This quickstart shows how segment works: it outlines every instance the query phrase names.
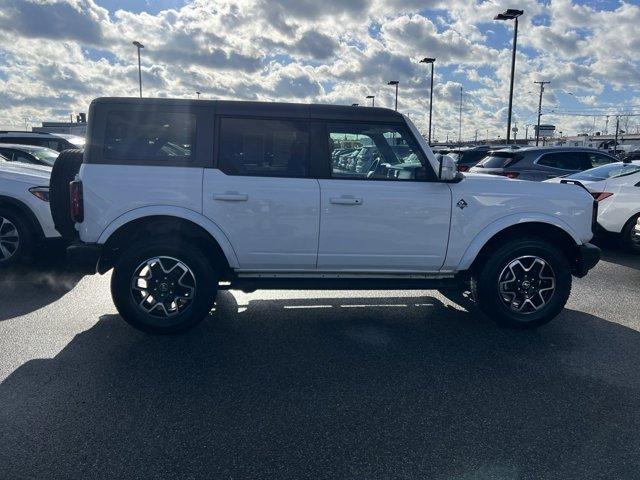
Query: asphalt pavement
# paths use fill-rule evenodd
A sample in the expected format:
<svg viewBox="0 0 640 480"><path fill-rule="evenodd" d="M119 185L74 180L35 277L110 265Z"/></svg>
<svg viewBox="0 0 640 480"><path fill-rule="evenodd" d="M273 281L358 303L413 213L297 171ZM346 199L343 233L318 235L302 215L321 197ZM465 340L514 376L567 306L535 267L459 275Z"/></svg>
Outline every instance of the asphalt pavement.
<svg viewBox="0 0 640 480"><path fill-rule="evenodd" d="M535 331L520 332L500 329L463 299L449 299L433 291L322 292L270 291L221 293L215 312L199 326L186 334L170 337L150 336L133 330L119 318L109 295L109 275L80 277L65 271L59 256L40 260L35 268L0 273L0 479L204 478L213 479L640 479L640 258L607 249L602 262L584 279L575 280L573 293L565 311L550 324Z"/></svg>

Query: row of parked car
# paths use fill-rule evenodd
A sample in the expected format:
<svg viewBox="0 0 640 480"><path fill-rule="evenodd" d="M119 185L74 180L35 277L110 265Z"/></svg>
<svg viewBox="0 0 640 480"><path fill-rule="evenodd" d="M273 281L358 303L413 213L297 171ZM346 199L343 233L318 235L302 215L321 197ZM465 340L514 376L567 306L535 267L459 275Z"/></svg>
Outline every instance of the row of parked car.
<svg viewBox="0 0 640 480"><path fill-rule="evenodd" d="M60 241L60 235L53 226L49 205L49 184L52 167L62 150L84 148L84 138L72 135L29 132L0 131L0 268L10 266L30 256L33 251L46 242Z"/></svg>

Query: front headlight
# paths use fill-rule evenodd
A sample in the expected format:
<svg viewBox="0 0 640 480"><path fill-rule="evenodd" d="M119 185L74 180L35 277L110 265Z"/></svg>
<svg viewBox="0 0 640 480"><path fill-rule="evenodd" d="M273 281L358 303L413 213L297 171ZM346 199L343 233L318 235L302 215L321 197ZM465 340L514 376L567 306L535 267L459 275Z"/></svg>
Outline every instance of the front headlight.
<svg viewBox="0 0 640 480"><path fill-rule="evenodd" d="M31 193L42 201L49 202L49 187L33 187L29 189L30 193Z"/></svg>

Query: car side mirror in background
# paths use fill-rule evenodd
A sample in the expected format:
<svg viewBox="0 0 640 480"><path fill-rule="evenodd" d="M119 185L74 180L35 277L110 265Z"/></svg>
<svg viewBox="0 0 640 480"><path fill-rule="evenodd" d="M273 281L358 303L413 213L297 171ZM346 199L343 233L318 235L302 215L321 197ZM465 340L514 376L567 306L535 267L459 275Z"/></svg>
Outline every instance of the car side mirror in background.
<svg viewBox="0 0 640 480"><path fill-rule="evenodd" d="M439 164L438 179L445 181L450 181L455 180L457 175L457 171L456 164L452 157L445 155L437 155L436 158Z"/></svg>

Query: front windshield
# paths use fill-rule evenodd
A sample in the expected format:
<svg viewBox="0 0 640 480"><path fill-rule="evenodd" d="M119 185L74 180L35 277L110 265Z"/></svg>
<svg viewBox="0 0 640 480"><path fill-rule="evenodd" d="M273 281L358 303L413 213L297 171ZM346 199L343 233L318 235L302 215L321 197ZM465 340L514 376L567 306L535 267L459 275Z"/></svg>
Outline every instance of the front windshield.
<svg viewBox="0 0 640 480"><path fill-rule="evenodd" d="M635 163L633 164L614 163L612 164L604 165L568 176L565 178L583 181L601 181L613 178L616 178L640 172L640 164Z"/></svg>
<svg viewBox="0 0 640 480"><path fill-rule="evenodd" d="M42 149L34 149L30 151L32 155L42 162L52 167L59 154L57 151L49 149L44 148Z"/></svg>

